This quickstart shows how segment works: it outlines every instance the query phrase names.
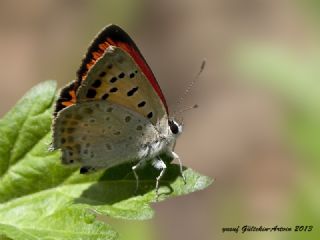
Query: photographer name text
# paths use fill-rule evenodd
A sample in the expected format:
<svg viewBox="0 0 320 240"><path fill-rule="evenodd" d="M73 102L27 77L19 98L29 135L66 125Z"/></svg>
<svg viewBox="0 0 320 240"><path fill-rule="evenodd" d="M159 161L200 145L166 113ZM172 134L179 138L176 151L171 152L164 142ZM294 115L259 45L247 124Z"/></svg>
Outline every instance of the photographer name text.
<svg viewBox="0 0 320 240"><path fill-rule="evenodd" d="M313 230L313 226L311 225L297 225L293 227L284 226L280 226L276 225L271 227L261 226L244 225L242 226L238 225L240 226L230 227L223 227L222 230L223 233L228 233L226 232L235 233L240 233L259 232L310 232Z"/></svg>

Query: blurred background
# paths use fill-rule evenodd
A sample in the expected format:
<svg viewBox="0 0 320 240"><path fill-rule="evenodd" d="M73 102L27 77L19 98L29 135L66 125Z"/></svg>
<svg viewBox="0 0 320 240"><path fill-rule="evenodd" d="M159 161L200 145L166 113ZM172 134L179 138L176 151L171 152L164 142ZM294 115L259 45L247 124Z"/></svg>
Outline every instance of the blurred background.
<svg viewBox="0 0 320 240"><path fill-rule="evenodd" d="M172 108L199 70L202 59L207 58L207 65L202 75L183 105L190 106L197 103L201 108L184 113L185 129L177 144L176 150L185 165L216 180L207 190L155 204L156 214L154 220L142 222L106 220L123 233L123 239L202 239L319 239L320 205L320 160L320 55L319 32L320 0L165 0L159 1L133 0L67 0L31 0L27 1L0 0L0 59L1 73L0 116L4 115L27 90L37 83L49 79L56 79L61 87L73 79L88 45L101 28L110 23L122 26L136 42L155 74ZM224 227L241 227L245 225L274 227L314 226L312 232L238 233L221 233Z"/></svg>

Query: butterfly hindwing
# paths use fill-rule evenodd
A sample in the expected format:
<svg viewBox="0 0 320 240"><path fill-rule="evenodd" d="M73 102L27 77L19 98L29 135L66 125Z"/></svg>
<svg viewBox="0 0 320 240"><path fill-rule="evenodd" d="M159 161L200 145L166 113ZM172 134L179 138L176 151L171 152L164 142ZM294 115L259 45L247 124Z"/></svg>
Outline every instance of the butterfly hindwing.
<svg viewBox="0 0 320 240"><path fill-rule="evenodd" d="M54 122L53 147L55 149L62 148L62 162L65 164L73 164L80 163L85 166L100 167L107 167L124 162L138 160L148 150L146 149L157 137L157 132L152 124L142 116L124 107L102 100L74 104L60 111Z"/></svg>
<svg viewBox="0 0 320 240"><path fill-rule="evenodd" d="M131 56L120 48L116 47L110 46L90 70L87 75L86 79L82 83L77 92L77 102L99 100L103 100L123 106L142 115L144 117L149 120L155 125L167 114L164 106L151 84L146 78L144 74Z"/></svg>

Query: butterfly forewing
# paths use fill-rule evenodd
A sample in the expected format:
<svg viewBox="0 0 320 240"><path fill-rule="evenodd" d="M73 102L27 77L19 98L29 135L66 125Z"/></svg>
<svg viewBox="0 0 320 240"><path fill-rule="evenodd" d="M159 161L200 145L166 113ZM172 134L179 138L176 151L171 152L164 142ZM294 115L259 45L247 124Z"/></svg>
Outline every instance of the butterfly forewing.
<svg viewBox="0 0 320 240"><path fill-rule="evenodd" d="M153 73L140 51L134 42L128 34L122 29L119 26L111 24L111 25L105 27L95 38L91 44L87 52L77 73L77 85L80 86L90 70L95 64L99 58L103 55L108 47L113 46L120 48L131 56L136 64L137 64L146 77L161 100L167 112L168 110L165 98L158 83L157 82Z"/></svg>
<svg viewBox="0 0 320 240"><path fill-rule="evenodd" d="M86 78L82 83L77 92L77 102L99 100L103 100L123 106L142 115L142 116L151 121L154 125L167 115L165 107L144 74L131 56L120 48L111 46L106 49L104 54L89 71Z"/></svg>
<svg viewBox="0 0 320 240"><path fill-rule="evenodd" d="M76 93L80 87L85 83L91 70L104 55L109 47L118 47L129 56L136 66L136 68L140 70L139 73L144 75L144 80L149 82L150 87L149 91L154 91L154 95L156 95L161 105L161 109L165 109L166 114L168 110L165 98L150 68L134 42L127 33L118 26L114 25L110 25L106 27L99 33L91 44L87 52L77 73L77 79L71 84L62 89L61 93L56 105L54 116L56 116L58 112L65 108L74 104L79 101L76 96ZM146 113L147 110L138 109L138 112L142 114L151 114L148 116L154 115L149 112ZM138 103L140 108L144 107L145 103L143 101ZM99 82L97 81L95 85L98 89ZM107 98L108 94L103 97ZM104 72L108 72L107 68ZM155 120L151 120L154 124ZM93 91L91 91L92 95Z"/></svg>

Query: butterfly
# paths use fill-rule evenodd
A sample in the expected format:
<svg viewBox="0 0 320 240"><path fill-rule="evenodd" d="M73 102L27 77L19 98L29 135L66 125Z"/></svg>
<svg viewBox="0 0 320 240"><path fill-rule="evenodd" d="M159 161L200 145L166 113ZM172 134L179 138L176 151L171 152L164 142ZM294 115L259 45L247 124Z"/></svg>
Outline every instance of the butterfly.
<svg viewBox="0 0 320 240"><path fill-rule="evenodd" d="M125 31L116 25L108 25L98 34L90 46L77 73L77 78L62 89L56 103L53 115L53 137L52 146L53 150L61 149L62 155L62 163L69 165L81 165L80 173L85 174L101 168L107 168L124 163L133 162L132 170L136 179L136 189L138 188L139 180L136 170L145 163L150 161L152 165L161 171L156 179L156 193L158 197L159 182L166 171L166 163L162 157L179 160L182 177L182 165L179 157L174 151L175 141L182 131L182 125L169 116L168 107L163 93L150 68L134 42Z"/></svg>

